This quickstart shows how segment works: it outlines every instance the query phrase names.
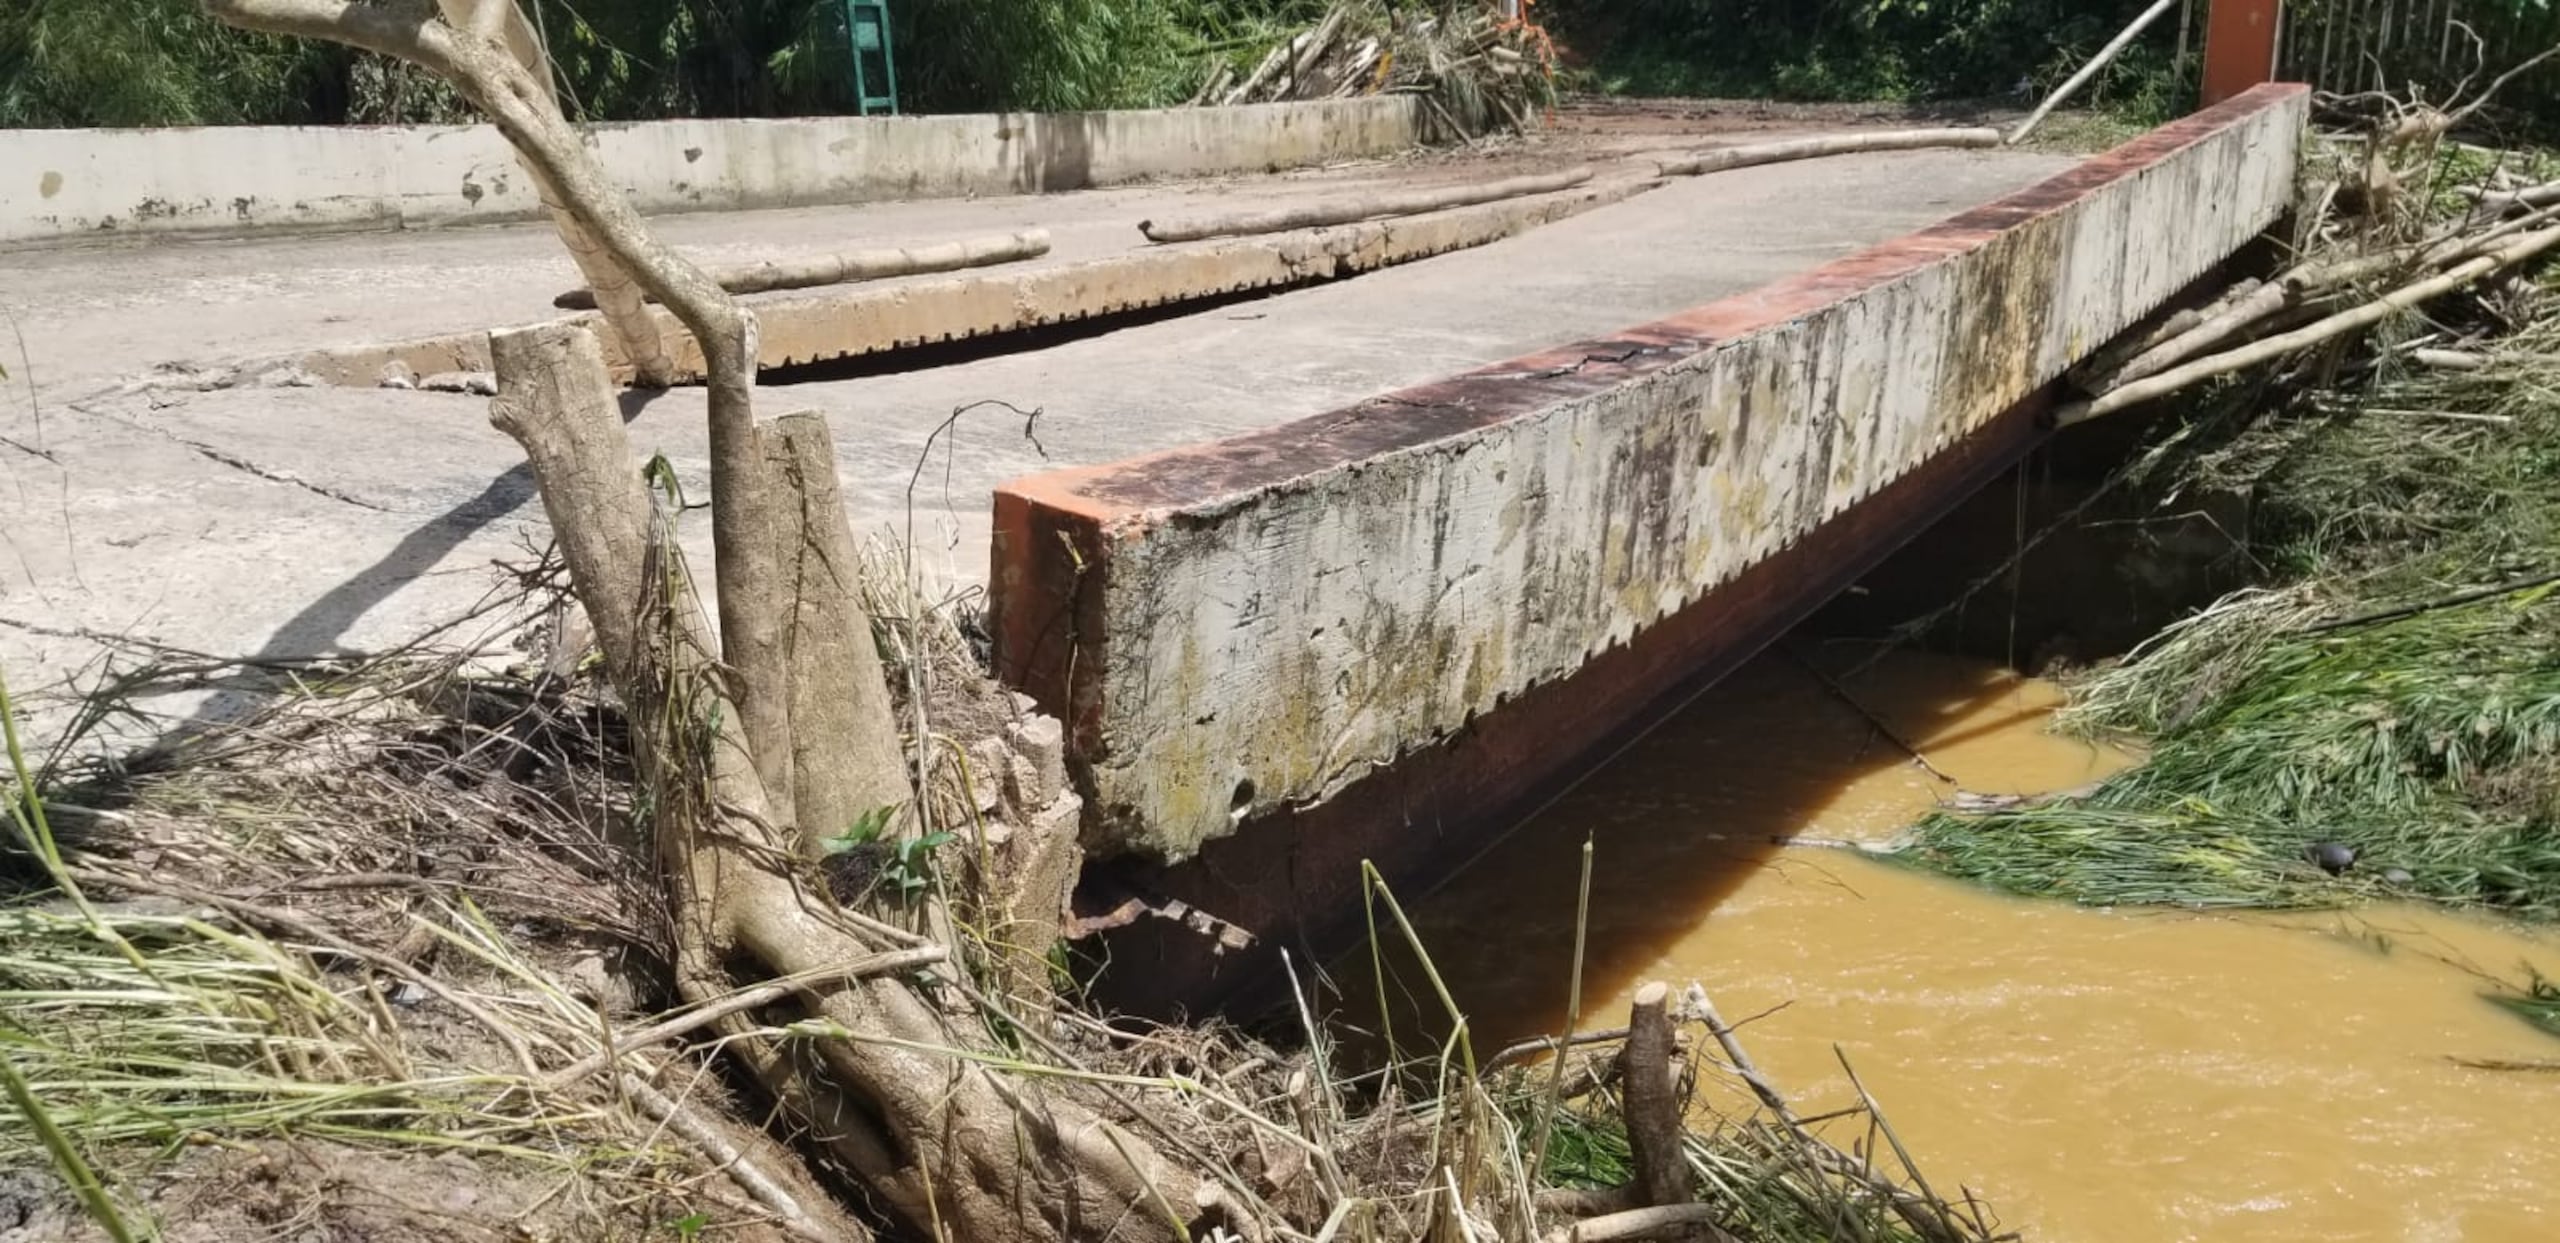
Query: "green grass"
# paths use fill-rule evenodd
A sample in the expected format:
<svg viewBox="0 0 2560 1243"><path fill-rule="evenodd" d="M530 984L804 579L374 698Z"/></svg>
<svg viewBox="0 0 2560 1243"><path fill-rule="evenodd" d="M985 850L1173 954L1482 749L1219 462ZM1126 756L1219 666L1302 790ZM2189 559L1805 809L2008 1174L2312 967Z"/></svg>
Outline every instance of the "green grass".
<svg viewBox="0 0 2560 1243"><path fill-rule="evenodd" d="M2386 372L2357 391L2328 393L2258 425L2194 465L2203 484L2253 492L2253 551L2287 587L2240 592L2178 625L2079 687L2065 729L2142 740L2149 758L2083 797L1977 815L1936 814L1920 824L1909 861L2006 890L2085 903L2244 907L2324 906L2395 895L2549 921L2560 917L2560 540L2560 313L2545 313L2488 350L2490 365L2475 372ZM2357 866L2336 878L2309 864L2304 848L2323 841L2355 848Z"/></svg>
<svg viewBox="0 0 2560 1243"><path fill-rule="evenodd" d="M2525 989L2516 993L2495 996L2493 1000L2538 1027L2555 1035L2560 1035L2560 984L2536 974Z"/></svg>

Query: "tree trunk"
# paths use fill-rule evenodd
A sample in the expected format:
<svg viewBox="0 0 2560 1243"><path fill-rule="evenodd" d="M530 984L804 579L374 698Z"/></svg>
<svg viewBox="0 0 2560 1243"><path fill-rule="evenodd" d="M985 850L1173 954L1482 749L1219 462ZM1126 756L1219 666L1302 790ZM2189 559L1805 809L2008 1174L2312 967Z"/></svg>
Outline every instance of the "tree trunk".
<svg viewBox="0 0 2560 1243"><path fill-rule="evenodd" d="M1656 1207L1687 1204L1697 1199L1684 1148L1685 1131L1672 1066L1675 1044L1668 1008L1668 986L1658 981L1645 983L1635 994L1630 1011L1629 1034L1621 1052L1620 1066L1624 1109L1632 1157L1635 1192L1642 1204Z"/></svg>
<svg viewBox="0 0 2560 1243"><path fill-rule="evenodd" d="M549 177L530 160L523 163L563 243L591 291L587 305L600 308L643 387L664 387L672 383L677 369L665 349L655 318L646 310L641 291L608 250L578 221ZM543 96L558 111L546 53L515 0L437 0L446 20L458 29L483 32L501 43L522 69L539 83Z"/></svg>
<svg viewBox="0 0 2560 1243"><path fill-rule="evenodd" d="M874 1188L909 1224L966 1239L1181 1238L1184 1226L1164 1205L1194 1203L1198 1177L1166 1167L1148 1146L1076 1105L1000 1079L973 1062L938 1052L968 1044L901 979L828 979L826 972L882 953L882 935L854 922L802 885L786 831L773 820L738 718L713 667L708 629L664 520L641 483L595 338L578 325L546 324L492 335L501 388L492 422L524 446L566 563L632 721L644 779L651 788L659 857L675 911L678 987L689 1001L708 1005L728 993L733 963L752 962L764 975L813 978L800 998L718 1024L731 1048L790 1111L799 1127ZM793 1022L810 1025L789 1044L758 1033Z"/></svg>
<svg viewBox="0 0 2560 1243"><path fill-rule="evenodd" d="M789 716L793 747L794 813L805 853L822 838L842 834L866 813L904 801L909 788L876 642L858 593L859 555L841 499L831 435L824 419L813 412L782 415L763 432L774 493L797 501L797 515L787 515L792 612L786 623L784 650L789 676Z"/></svg>
<svg viewBox="0 0 2560 1243"><path fill-rule="evenodd" d="M752 407L755 323L706 274L652 237L553 103L547 86L508 50L486 8L467 10L489 29L449 26L425 0L202 0L208 13L236 27L343 42L417 64L443 76L494 122L553 189L571 218L698 338L709 376L713 504L723 642L715 646L668 525L643 486L594 336L577 326L549 325L492 335L500 389L492 420L524 447L554 531L632 724L674 930L677 987L688 1000L709 1005L730 993L732 972L806 982L795 997L717 1023L729 1049L777 1097L798 1127L918 1232L965 1239L1185 1238L1188 1228L1173 1206L1196 1203L1197 1174L1167 1167L1152 1149L1074 1102L998 1076L966 1052L973 1043L899 978L846 978L845 968L915 939L840 908L802 883L793 825L774 806L794 793L788 621L798 616L786 548L800 549L803 507L783 502ZM857 606L840 632L861 633Z"/></svg>

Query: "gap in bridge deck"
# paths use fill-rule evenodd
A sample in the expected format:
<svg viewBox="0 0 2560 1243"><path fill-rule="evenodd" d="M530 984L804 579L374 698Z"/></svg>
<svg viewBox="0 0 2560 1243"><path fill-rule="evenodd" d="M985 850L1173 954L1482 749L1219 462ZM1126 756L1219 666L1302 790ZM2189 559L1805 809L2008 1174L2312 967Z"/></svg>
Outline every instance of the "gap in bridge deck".
<svg viewBox="0 0 2560 1243"><path fill-rule="evenodd" d="M1337 279L1359 280L1376 274L1363 273L1343 278L1314 278L1293 284L1234 290L1114 312L1089 315L1063 322L902 346L877 352L829 360L761 367L758 384L771 387L850 381L953 368L1004 356L1051 350L1126 330L1215 313ZM1241 320L1261 316L1230 316Z"/></svg>

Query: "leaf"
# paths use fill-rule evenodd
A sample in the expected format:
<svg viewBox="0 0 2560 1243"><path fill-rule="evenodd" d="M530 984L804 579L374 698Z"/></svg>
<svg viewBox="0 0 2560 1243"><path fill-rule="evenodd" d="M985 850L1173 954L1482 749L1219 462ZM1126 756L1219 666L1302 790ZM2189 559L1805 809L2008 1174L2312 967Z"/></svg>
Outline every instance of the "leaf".
<svg viewBox="0 0 2560 1243"><path fill-rule="evenodd" d="M821 846L828 855L839 854L880 840L885 833L900 804L888 804L868 811L856 818L843 834L820 839Z"/></svg>

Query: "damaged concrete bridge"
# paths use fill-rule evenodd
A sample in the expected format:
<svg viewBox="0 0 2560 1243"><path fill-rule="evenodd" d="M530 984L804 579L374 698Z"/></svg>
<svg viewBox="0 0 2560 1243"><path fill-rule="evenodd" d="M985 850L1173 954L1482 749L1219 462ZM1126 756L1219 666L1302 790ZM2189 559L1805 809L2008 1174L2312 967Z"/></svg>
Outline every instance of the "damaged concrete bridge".
<svg viewBox="0 0 2560 1243"><path fill-rule="evenodd" d="M1355 910L1363 858L1393 877L1423 877L1473 848L1480 825L1557 787L1595 744L1636 729L1776 636L2039 441L2050 388L2070 367L2171 300L2274 223L2290 202L2305 94L2266 86L1932 226L1733 297L1234 438L1015 480L997 491L993 598L999 670L1065 719L1090 800L1088 833L1113 850L1166 861L1128 900L1177 918L1128 953L1156 958L1134 995L1164 1001L1249 982L1253 940L1326 946L1325 921Z"/></svg>
<svg viewBox="0 0 2560 1243"><path fill-rule="evenodd" d="M1395 879L1424 879L1462 863L1486 832L1774 637L2049 434L2040 417L2065 370L2182 295L2288 209L2307 94L2267 85L2091 158L2015 150L1924 150L1778 165L1661 183L1652 156L1713 131L1684 120L1567 113L1559 132L1515 151L1412 154L1425 128L1407 100L1103 116L629 126L600 140L648 207L668 239L713 260L794 247L936 243L1037 226L1052 249L1016 266L749 298L766 325L768 404L828 416L856 525L909 543L920 566L956 595L983 588L996 671L1061 719L1092 846L1119 859L1083 895L1135 1006L1210 1001L1253 986L1273 945L1327 945L1369 859ZM71 672L120 640L279 658L387 646L472 604L496 561L545 536L520 460L470 393L420 390L409 377L484 366L489 329L544 318L572 272L503 180L503 153L466 128L331 135L329 153L260 133L0 134L0 304L20 323L34 380L0 432L17 484L0 492L0 659L22 683ZM1572 164L1596 170L1574 189L1514 202L1286 235L1155 247L1132 226L1171 211L1270 207ZM692 483L708 471L699 389L632 399L632 436Z"/></svg>

